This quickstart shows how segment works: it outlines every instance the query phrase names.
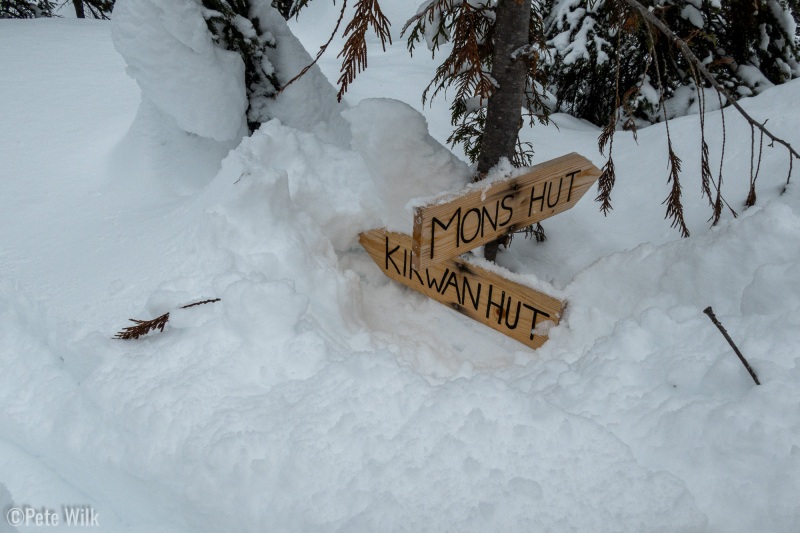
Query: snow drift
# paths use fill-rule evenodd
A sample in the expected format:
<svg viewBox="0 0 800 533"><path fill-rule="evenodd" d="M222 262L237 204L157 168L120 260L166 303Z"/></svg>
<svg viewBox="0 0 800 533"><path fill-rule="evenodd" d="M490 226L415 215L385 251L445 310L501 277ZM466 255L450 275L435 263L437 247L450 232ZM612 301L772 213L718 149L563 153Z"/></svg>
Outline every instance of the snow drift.
<svg viewBox="0 0 800 533"><path fill-rule="evenodd" d="M664 190L645 173L664 138L660 125L640 132L641 150L620 138L615 145L619 183L614 214L602 222L588 201L548 224L550 239L542 247L518 238L502 262L525 275L555 286L568 297L568 312L537 353L387 280L356 244L357 231L381 225L405 229L409 201L464 184L470 170L427 134L425 119L404 103L372 99L322 118L317 127L274 120L218 158L214 173L198 181L191 167L149 165L132 172L122 164L133 149L161 160L211 156L193 141L148 144L141 131L162 132L178 123L166 109L139 113L135 86L121 76L123 64L110 50L108 26L57 21L0 24L9 81L0 92L22 84L32 88L19 108L3 108L2 136L21 141L0 148L4 157L0 265L9 280L0 284L0 449L3 504L57 507L70 501L93 505L108 531L563 531L795 531L800 524L800 395L798 370L800 259L800 195L793 184L782 194L786 160L768 152L760 205L707 231L700 200L687 202L696 236L680 241L661 218L641 214L659 207ZM527 131L544 159L573 149L597 160L593 129L560 115L561 127ZM48 78L39 69L55 38L74 56L98 54L86 77L112 79L121 101L98 89L92 94L63 59L47 63ZM166 331L127 343L109 339L129 315L144 319L209 296L222 301L173 312ZM798 83L769 90L747 105L771 117L791 136ZM711 303L765 383L756 388L701 310ZM28 118L46 110L61 113L50 132ZM695 124L687 119L672 124L674 139L690 138ZM57 80L63 87L44 104L35 98ZM732 121L731 139L749 138L749 131ZM300 102L317 94L312 83L296 96ZM682 144L685 169L698 159ZM447 110L436 108L427 119L445 121ZM195 182L177 192L163 181ZM81 143L62 133L80 126ZM741 153L729 160L735 171L747 157Z"/></svg>

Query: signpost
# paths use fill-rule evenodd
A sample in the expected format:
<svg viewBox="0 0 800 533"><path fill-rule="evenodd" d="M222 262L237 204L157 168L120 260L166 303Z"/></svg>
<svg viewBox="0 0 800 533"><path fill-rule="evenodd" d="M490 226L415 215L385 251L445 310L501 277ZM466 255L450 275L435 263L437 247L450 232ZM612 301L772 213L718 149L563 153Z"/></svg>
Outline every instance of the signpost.
<svg viewBox="0 0 800 533"><path fill-rule="evenodd" d="M413 237L380 229L371 230L360 234L360 243L387 276L467 316L536 349L546 341L547 326L558 324L565 304L557 299L461 259L459 255L511 232L525 227L573 207L602 173L585 157L572 153L530 168L524 174L494 181L486 185L473 184L460 193L450 194L442 200L414 209Z"/></svg>
<svg viewBox="0 0 800 533"><path fill-rule="evenodd" d="M411 249L411 238L407 235L377 229L360 234L360 242L371 257L387 276L442 303L467 316L536 349L546 341L546 321L557 325L564 307L561 301L458 258L447 259L421 270L413 268L413 253Z"/></svg>
<svg viewBox="0 0 800 533"><path fill-rule="evenodd" d="M602 172L588 160L575 152L530 168L528 172L522 175L493 182L487 187L482 189L480 182L469 187L462 193L445 202L434 202L425 206L416 208L414 216L413 237L414 266L419 270L475 248L515 230L520 229L573 207L600 176Z"/></svg>

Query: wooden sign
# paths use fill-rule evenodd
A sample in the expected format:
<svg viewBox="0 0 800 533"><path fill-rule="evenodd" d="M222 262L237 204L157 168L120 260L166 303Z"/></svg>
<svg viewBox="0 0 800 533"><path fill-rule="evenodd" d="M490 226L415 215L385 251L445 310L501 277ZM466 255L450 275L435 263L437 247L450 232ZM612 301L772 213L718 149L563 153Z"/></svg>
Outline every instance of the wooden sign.
<svg viewBox="0 0 800 533"><path fill-rule="evenodd" d="M530 288L506 279L497 274L469 263L459 258L447 259L423 269L416 269L413 265L412 241L409 236L378 229L360 234L360 243L387 276L444 304L461 313L517 340L533 348L539 348L548 338L536 328L547 321L558 324L564 307L561 301Z"/></svg>
<svg viewBox="0 0 800 533"><path fill-rule="evenodd" d="M500 237L515 230L520 229L573 207L600 176L602 172L587 159L575 152L532 167L527 174L493 182L485 188L480 188L480 183L474 184L452 199L441 203L433 203L415 209L413 231L413 264L417 271L456 256Z"/></svg>

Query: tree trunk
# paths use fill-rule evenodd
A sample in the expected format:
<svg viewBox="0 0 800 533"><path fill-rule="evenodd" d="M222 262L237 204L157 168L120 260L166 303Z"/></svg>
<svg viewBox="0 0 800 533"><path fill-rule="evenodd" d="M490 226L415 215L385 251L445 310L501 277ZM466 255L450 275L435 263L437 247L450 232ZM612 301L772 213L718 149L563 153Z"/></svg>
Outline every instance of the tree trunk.
<svg viewBox="0 0 800 533"><path fill-rule="evenodd" d="M83 0L73 0L73 3L75 10L77 18L85 18L84 7Z"/></svg>
<svg viewBox="0 0 800 533"><path fill-rule="evenodd" d="M512 59L512 53L529 43L529 34L531 10L531 0L499 0L495 10L496 20L494 33L495 37L491 74L498 85L488 101L486 121L477 168L479 180L504 157L512 159L516 149L516 143L521 125L521 110L523 106L527 69L527 61ZM484 248L484 256L491 261L495 260L500 240L486 244Z"/></svg>

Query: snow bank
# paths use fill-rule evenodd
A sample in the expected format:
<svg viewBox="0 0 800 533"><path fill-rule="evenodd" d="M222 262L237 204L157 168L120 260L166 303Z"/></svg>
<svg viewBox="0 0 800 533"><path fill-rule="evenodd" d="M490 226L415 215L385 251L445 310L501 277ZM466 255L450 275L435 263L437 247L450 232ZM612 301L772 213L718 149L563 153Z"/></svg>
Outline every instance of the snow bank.
<svg viewBox="0 0 800 533"><path fill-rule="evenodd" d="M245 88L244 65L237 52L226 50L214 43L203 15L203 7L198 0L161 1L157 0L121 0L114 12L112 33L115 47L128 64L127 71L142 89L144 106L151 102L183 131L218 141L238 141L247 134L246 112L248 104ZM347 131L339 114L342 108L335 99L335 90L315 65L302 77L277 96L264 102L265 114L295 128L305 131L315 131L330 141L347 142ZM313 60L289 29L286 22L268 2L254 3L251 16L259 20L263 30L275 41L277 47L266 49L266 56L283 87Z"/></svg>
<svg viewBox="0 0 800 533"><path fill-rule="evenodd" d="M266 104L267 114L271 117L276 118L286 125L307 132L314 132L328 142L346 146L349 139L349 132L340 115L347 106L336 101L336 90L315 64L299 79L287 87L286 84L314 61L276 9L272 8L269 2L253 4L253 14L270 32L276 39L277 45L275 49L266 49L267 56L275 68L279 81L286 88L273 99L267 99Z"/></svg>
<svg viewBox="0 0 800 533"><path fill-rule="evenodd" d="M219 141L237 140L247 133L245 114L248 105L244 87L244 65L238 54L215 46L202 14L200 5L193 0L173 0L166 2L154 0L124 0L115 5L113 16L113 35L115 47L128 64L128 72L142 88L143 97L152 102L165 114L174 118L178 126L185 131Z"/></svg>
<svg viewBox="0 0 800 533"><path fill-rule="evenodd" d="M108 531L650 531L791 532L800 527L800 402L799 373L800 195L794 184L782 195L784 154L765 152L759 206L681 242L653 212L665 195L648 172L665 141L661 125L639 131L640 152L621 136L614 145L619 175L616 209L601 227L595 206L581 204L547 225L550 238L542 247L516 241L504 260L528 276L556 282L568 301L567 312L542 349L535 352L387 279L355 243L358 231L382 224L401 225L409 200L463 184L468 171L426 134L424 119L401 103L373 99L350 109L336 128L304 130L274 119L230 152L216 174L183 196L152 186L166 177L155 174L133 184L117 177L129 171L114 157L65 180L62 168L89 159L108 131L86 127L74 144L37 143L37 121L26 119L45 80L26 53L46 45L48 32L31 24L5 34L15 69L7 92L24 83L32 87L19 109L3 109L2 137L22 141L0 144L0 155L15 166L2 168L0 264L16 283L0 283L0 479L16 504L56 506L68 502L92 504ZM529 130L543 159L573 150L591 155L597 133L559 116L570 127ZM795 83L743 103L790 136L797 117ZM128 316L147 319L172 310L166 330L129 343L109 338ZM712 306L761 376L763 385L756 388L702 309ZM729 163L744 176L749 155L734 148L750 131L729 117ZM688 118L670 126L678 150L697 131ZM78 105L55 124L93 124L99 119ZM166 128L162 111L138 115L143 130ZM685 203L693 222L706 220L699 198ZM87 54L97 41L66 41L63 47ZM222 301L176 311L178 306L212 296ZM187 159L202 148L175 142ZM686 169L698 164L691 152L681 151Z"/></svg>
<svg viewBox="0 0 800 533"><path fill-rule="evenodd" d="M5 486L0 482L0 510L3 514L3 516L7 516L7 514L14 505L10 494ZM10 524L8 520L0 519L0 533L16 533L19 531Z"/></svg>
<svg viewBox="0 0 800 533"><path fill-rule="evenodd" d="M611 521L632 530L674 531L702 529L706 522L680 478L641 466L629 447L603 426L512 386L504 379L464 369L465 379L432 381L425 376L436 358L456 357L447 334L400 341L404 317L394 316L398 334L376 335L364 323L377 317L371 301L396 302L395 313L419 313L417 320L437 320L476 340L483 334L456 315L443 315L396 287L366 278L368 260L362 252L336 254L329 234L336 238L337 196L325 203L329 190L307 190L310 181L326 181L309 166L332 147L309 145L310 138L272 121L225 159L221 172L204 191L193 198L189 216L196 217L196 228L183 236L200 267L194 276L165 281L148 303L150 314L183 304L197 295L221 297L222 302L180 311L166 332L131 344L87 339L83 348L101 361L86 377L82 389L98 405L114 405L114 416L126 428L125 441L105 433L102 445L89 434L66 446L78 454L115 443L110 463L152 481L179 500L182 513L196 516L189 524L206 530L359 531L386 529L483 531L497 527L515 531L534 529L599 529ZM385 106L393 118L405 111L402 106L369 101L364 107L374 116ZM304 174L282 165L287 161L304 164ZM351 186L363 178L345 173ZM351 269L339 265L343 259L356 262Z"/></svg>

